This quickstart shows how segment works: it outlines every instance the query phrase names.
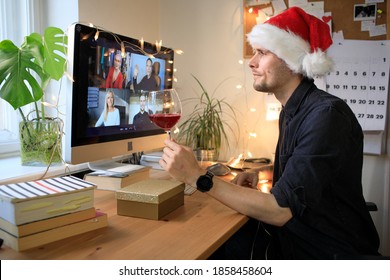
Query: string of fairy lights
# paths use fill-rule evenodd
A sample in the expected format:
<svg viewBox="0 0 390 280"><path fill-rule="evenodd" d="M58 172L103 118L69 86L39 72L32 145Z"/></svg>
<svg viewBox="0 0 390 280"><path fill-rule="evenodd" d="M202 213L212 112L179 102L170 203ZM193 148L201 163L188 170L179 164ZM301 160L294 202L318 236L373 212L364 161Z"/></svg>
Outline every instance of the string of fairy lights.
<svg viewBox="0 0 390 280"><path fill-rule="evenodd" d="M173 51L177 54L181 55L184 52L180 49L166 49L162 51L161 50L162 44L162 40L157 41L156 39L155 46L156 52L152 53L145 51L144 47L144 43L145 43L144 39L142 37L139 41L138 39L139 45L136 45L132 43L125 40L121 40L119 36L112 32L103 28L104 27L97 26L91 23L88 23L88 26L96 29L96 32L94 36L95 41L97 41L101 33L106 33L110 34L121 47L121 51L122 57L125 57L126 49L129 49L128 48L133 51L138 51L145 55L151 58L155 56L164 52L167 53Z"/></svg>

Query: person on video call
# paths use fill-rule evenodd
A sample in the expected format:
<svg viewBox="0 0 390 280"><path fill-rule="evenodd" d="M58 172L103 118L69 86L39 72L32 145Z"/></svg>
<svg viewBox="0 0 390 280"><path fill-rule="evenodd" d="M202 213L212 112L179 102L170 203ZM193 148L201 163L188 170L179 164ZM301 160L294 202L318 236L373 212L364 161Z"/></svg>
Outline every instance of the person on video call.
<svg viewBox="0 0 390 280"><path fill-rule="evenodd" d="M317 75L324 75L332 69L332 61L325 53L332 43L328 24L306 13L301 8L293 7L261 24L255 26L246 37L254 50L254 54L249 63L254 78L253 88L260 92L273 93L283 106L280 115L279 135L273 169L273 185L269 194L257 190L258 176L257 172L243 172L231 182L225 181L202 169L194 157L192 149L180 145L166 138L164 152L159 164L175 178L204 192L237 211L250 217L250 221L226 242L223 253L218 258L238 259L261 258L294 259L331 259L346 256L378 255L379 237L365 203L362 192L363 135L362 130L354 114L344 101L317 88L312 78Z"/></svg>
<svg viewBox="0 0 390 280"><path fill-rule="evenodd" d="M134 68L133 79L133 83L134 89L136 92L140 90L149 91L159 90L159 87L156 80L152 70L152 63L153 65L151 58L146 59L146 74L142 79L140 83L137 83L137 78L139 70L138 64L137 66L136 64Z"/></svg>
<svg viewBox="0 0 390 280"><path fill-rule="evenodd" d="M156 85L158 89L160 89L161 83L161 79L159 75L160 71L160 63L157 61L156 60L153 64L153 72L152 70L155 79L156 81Z"/></svg>
<svg viewBox="0 0 390 280"><path fill-rule="evenodd" d="M117 53L114 57L114 62L112 67L110 67L109 72L106 79L106 88L117 88L122 89L123 85L123 75L121 72L121 70L122 58L120 53Z"/></svg>
<svg viewBox="0 0 390 280"><path fill-rule="evenodd" d="M95 125L95 127L104 126L110 126L119 125L120 123L120 114L118 109L114 107L115 97L113 92L112 91L108 91L105 98L105 107Z"/></svg>
<svg viewBox="0 0 390 280"><path fill-rule="evenodd" d="M155 127L153 123L151 121L148 115L154 113L149 109L148 111L144 110L146 109L146 103L147 99L146 94L142 93L139 98L140 111L133 117L133 124L135 129L149 129Z"/></svg>

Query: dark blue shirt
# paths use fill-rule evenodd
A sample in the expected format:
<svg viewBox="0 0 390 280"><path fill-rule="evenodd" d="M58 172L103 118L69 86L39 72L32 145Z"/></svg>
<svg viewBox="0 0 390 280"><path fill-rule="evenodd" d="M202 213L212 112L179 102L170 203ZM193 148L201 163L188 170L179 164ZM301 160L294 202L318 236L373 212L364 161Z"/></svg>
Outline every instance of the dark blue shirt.
<svg viewBox="0 0 390 280"><path fill-rule="evenodd" d="M314 84L312 80L304 79L294 92L281 112L280 125L280 134L275 156L274 176L272 193L281 207L289 207L294 217L282 227L273 227L276 239L275 248L281 258L292 259L330 259L337 255L376 255L379 245L379 237L365 203L362 192L363 135L362 130L354 114L345 102L337 97L318 89Z"/></svg>

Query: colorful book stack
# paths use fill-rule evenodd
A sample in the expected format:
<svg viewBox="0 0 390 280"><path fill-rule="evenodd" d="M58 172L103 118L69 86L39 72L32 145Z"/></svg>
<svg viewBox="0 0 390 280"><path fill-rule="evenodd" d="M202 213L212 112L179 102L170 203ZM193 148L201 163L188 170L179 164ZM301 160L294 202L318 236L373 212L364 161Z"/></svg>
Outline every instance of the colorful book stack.
<svg viewBox="0 0 390 280"><path fill-rule="evenodd" d="M59 177L35 181L11 184L4 185L0 186L0 238L4 239L4 244L12 248L17 251L21 251L44 245L52 242L107 226L108 222L106 213L95 211L94 205L94 190L97 186L90 182L71 176Z"/></svg>

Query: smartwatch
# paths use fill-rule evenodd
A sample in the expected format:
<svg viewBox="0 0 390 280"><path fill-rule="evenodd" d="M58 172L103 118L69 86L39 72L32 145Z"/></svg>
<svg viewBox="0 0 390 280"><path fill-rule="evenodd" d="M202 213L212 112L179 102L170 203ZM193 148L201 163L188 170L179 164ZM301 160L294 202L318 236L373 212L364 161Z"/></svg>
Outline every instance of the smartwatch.
<svg viewBox="0 0 390 280"><path fill-rule="evenodd" d="M209 171L206 171L208 172L204 175L202 175L198 178L196 183L197 189L198 190L202 192L207 192L213 187L213 183L212 179L214 175L214 174Z"/></svg>

